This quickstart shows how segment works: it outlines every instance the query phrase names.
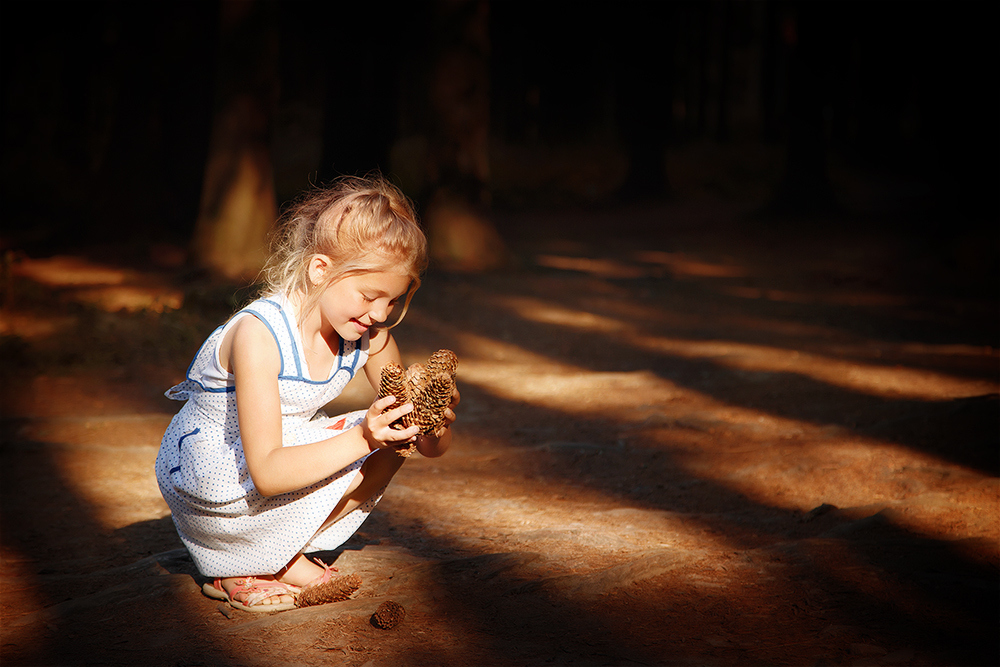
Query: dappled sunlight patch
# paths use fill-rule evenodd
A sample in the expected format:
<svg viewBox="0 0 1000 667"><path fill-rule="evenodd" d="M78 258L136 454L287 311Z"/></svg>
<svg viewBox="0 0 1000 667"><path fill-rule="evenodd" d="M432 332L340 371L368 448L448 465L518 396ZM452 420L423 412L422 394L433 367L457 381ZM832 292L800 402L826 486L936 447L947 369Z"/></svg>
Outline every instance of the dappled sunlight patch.
<svg viewBox="0 0 1000 667"><path fill-rule="evenodd" d="M897 443L860 434L848 427L808 422L736 405L659 378L653 372L605 373L595 372L547 373L526 367L470 361L466 381L500 400L526 404L559 415L558 424L576 417L582 429L596 429L592 440L569 441L557 430L519 429L521 443L514 447L501 438L499 444L481 449L473 443L477 457L507 464L490 477L497 486L497 498L505 498L520 522L531 515L540 525L518 524L536 537L573 543L573 535L558 538L534 509L523 516L515 501L523 497L534 503L560 502L560 512L579 502L581 520L593 530L599 530L586 506L619 509L637 504L641 513L668 511L679 489L692 482L702 486L701 494L714 487L729 504L745 497L748 507L766 507L791 517L802 516L817 506L858 507L873 503L904 504L927 493L944 477L952 476L964 483L986 480L986 476L935 456ZM642 451L667 455L659 465L670 475L658 480L637 469L634 479L589 479L600 460L584 464L587 457L618 456L627 449L632 457ZM688 532L676 529L664 543L715 540L722 549L731 536L706 530L703 522L696 520ZM562 468L539 468L534 454L510 471L515 450L519 459L538 451L555 455ZM926 533L932 527L925 513L900 513L909 528ZM491 495L486 486L471 488L468 520L474 520L477 503ZM914 480L914 469L928 470L926 484ZM579 547L594 540L596 533L578 534ZM648 533L642 539L656 540Z"/></svg>
<svg viewBox="0 0 1000 667"><path fill-rule="evenodd" d="M453 341L449 343L459 355L459 374L463 374L469 362L475 359L507 362L513 364L540 365L547 366L559 365L555 361L546 356L535 353L523 346L493 337L480 335L457 327L451 323L445 323L414 309L407 314L405 324L427 330L435 336ZM410 345L404 353L404 362L411 355L415 360L426 357L434 350L429 348L425 350L416 348Z"/></svg>
<svg viewBox="0 0 1000 667"><path fill-rule="evenodd" d="M744 267L731 263L711 262L698 259L689 254L677 252L651 251L647 250L634 253L636 259L647 264L663 266L668 270L669 274L676 278L732 278L745 276L749 273Z"/></svg>
<svg viewBox="0 0 1000 667"><path fill-rule="evenodd" d="M0 335L16 336L26 340L34 340L47 338L66 330L74 325L77 319L73 316L18 312L6 312L0 320Z"/></svg>
<svg viewBox="0 0 1000 667"><path fill-rule="evenodd" d="M672 382L658 378L655 374L648 371L616 372L597 372L579 368L540 369L531 366L471 361L463 364L460 370L462 380L482 386L497 396L509 400L526 402L535 406L579 415L586 418L607 417L621 417L621 409L631 409L637 399L647 402L666 402L676 398L679 392Z"/></svg>
<svg viewBox="0 0 1000 667"><path fill-rule="evenodd" d="M671 277L675 279L706 278L727 278L742 277L748 274L744 268L733 264L704 261L681 252L645 251L637 251L627 259L598 258L550 254L540 254L534 257L536 265L547 268L585 273L595 277L614 280Z"/></svg>
<svg viewBox="0 0 1000 667"><path fill-rule="evenodd" d="M850 390L875 396L924 400L941 400L978 395L995 391L995 384L988 381L956 377L928 370L866 363L784 348L719 340L685 340L637 334L628 336L629 342L643 349L690 359L708 359L721 366L746 371L774 373L792 373Z"/></svg>
<svg viewBox="0 0 1000 667"><path fill-rule="evenodd" d="M473 552L540 551L546 555L547 566L556 569L592 569L627 560L629 555L655 548L730 548L726 536L707 534L702 523L683 513L639 507L623 499L610 497L593 488L554 478L524 477L502 472L478 481L454 479L438 494L423 492L426 482L420 479L425 466L415 462L399 473L380 505L380 510L389 513L395 522L410 523L418 522L429 537L441 541L460 542L463 549Z"/></svg>
<svg viewBox="0 0 1000 667"><path fill-rule="evenodd" d="M688 359L703 359L722 367L758 373L791 373L860 393L897 399L941 400L978 395L995 392L995 383L988 380L963 378L920 368L870 363L782 347L725 340L690 340L642 333L643 320L620 320L527 297L509 297L502 300L503 305L526 320L605 334L614 334L620 340L641 350ZM886 342L885 347L896 347L911 353L937 356L955 354L960 356L979 355L997 357L996 351L974 346L940 345L893 345ZM837 345L838 350L866 356L872 356L871 346L853 346Z"/></svg>
<svg viewBox="0 0 1000 667"><path fill-rule="evenodd" d="M14 275L24 277L45 285L58 288L69 287L120 285L125 282L128 274L125 270L98 264L79 257L63 256L34 259L22 259L14 264Z"/></svg>
<svg viewBox="0 0 1000 667"><path fill-rule="evenodd" d="M499 300L502 305L526 320L545 324L549 324L603 333L613 333L621 331L626 325L623 320L608 317L584 310L572 309L543 300L527 297L506 297Z"/></svg>
<svg viewBox="0 0 1000 667"><path fill-rule="evenodd" d="M116 312L122 310L129 312L137 312L145 310L159 313L169 310L177 310L182 306L183 296L180 291L160 288L122 285L100 288L92 288L79 290L74 293L74 298L80 302L88 304L106 312Z"/></svg>
<svg viewBox="0 0 1000 667"><path fill-rule="evenodd" d="M587 273L597 277L613 279L632 279L644 277L659 277L662 272L612 259L575 257L542 254L535 257L536 265L543 267Z"/></svg>
<svg viewBox="0 0 1000 667"><path fill-rule="evenodd" d="M74 496L86 502L93 519L109 532L151 518L159 518L170 514L151 472L158 450L160 437L173 415L153 413L96 416L81 418L64 418L32 420L20 428L19 437L41 444L49 451L49 456L59 470L61 479L73 492Z"/></svg>
<svg viewBox="0 0 1000 667"><path fill-rule="evenodd" d="M800 304L820 304L859 307L894 307L905 306L911 302L910 297L882 292L855 290L799 291L736 285L724 285L717 288L720 293L744 299L761 299L773 301Z"/></svg>
<svg viewBox="0 0 1000 667"><path fill-rule="evenodd" d="M610 508L626 506L638 498L648 511L653 507L670 508L672 485L695 479L732 498L744 497L747 502L798 517L825 503L844 507L903 502L928 490L897 471L924 468L939 476L978 474L933 454L852 428L846 415L843 424L798 419L753 407L669 380L650 370L604 372L556 361L507 342L459 331L452 334L470 344L460 367L460 381L506 404L499 414L516 413L518 404L554 417L545 424L518 426L509 439L500 436L494 452L470 442L475 454L498 460L532 451L558 452L566 470L534 473L522 466L516 474L495 473L506 498L525 496L561 501L567 498ZM635 334L618 334L636 347L686 359L700 359L753 376L734 376L744 388L756 378L760 387L784 382L778 373L800 374L851 390L893 399L949 401L953 396L974 395L985 387L985 383L907 367L889 368L775 347L720 340L699 341ZM674 473L659 483L635 479L629 483L589 478L583 469L573 469L580 458L622 449L664 453ZM536 299L511 296L502 301L521 315L553 324L607 333L615 329L616 322L596 314L558 307ZM573 423L592 436L578 441L568 440L558 427ZM477 398L473 411L477 419L491 412L492 399ZM926 530L924 520L913 514L912 528ZM551 529L543 525L530 527L538 536ZM700 524L691 539L707 539ZM970 355L976 351L960 348L955 352Z"/></svg>
<svg viewBox="0 0 1000 667"><path fill-rule="evenodd" d="M148 311L160 313L169 310L178 310L183 304L183 295L181 291L160 283L145 274L97 263L79 257L58 256L43 259L21 258L11 266L13 275L58 290L63 298L111 313L121 311L131 312Z"/></svg>

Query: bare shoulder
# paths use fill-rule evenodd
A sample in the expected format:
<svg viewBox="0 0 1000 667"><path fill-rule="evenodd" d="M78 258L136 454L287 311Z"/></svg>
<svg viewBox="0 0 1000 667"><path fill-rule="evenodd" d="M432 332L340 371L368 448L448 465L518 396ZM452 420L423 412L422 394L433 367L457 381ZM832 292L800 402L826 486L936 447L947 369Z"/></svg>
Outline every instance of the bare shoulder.
<svg viewBox="0 0 1000 667"><path fill-rule="evenodd" d="M399 362L399 352L395 341L391 333L386 329L378 329L372 332L369 342L369 359L373 360L395 361Z"/></svg>
<svg viewBox="0 0 1000 667"><path fill-rule="evenodd" d="M257 363L280 366L280 355L272 334L266 325L256 317L248 314L239 318L225 335L220 345L219 351L220 363L229 372L234 372L234 368L239 365L239 361L252 359Z"/></svg>
<svg viewBox="0 0 1000 667"><path fill-rule="evenodd" d="M369 343L369 358L364 367L366 375L373 388L377 389L382 367L391 362L401 363L400 352L390 332L384 329L380 329L372 333Z"/></svg>
<svg viewBox="0 0 1000 667"><path fill-rule="evenodd" d="M384 328L377 328L370 334L369 345L370 355L374 356L383 351L394 341L389 330Z"/></svg>

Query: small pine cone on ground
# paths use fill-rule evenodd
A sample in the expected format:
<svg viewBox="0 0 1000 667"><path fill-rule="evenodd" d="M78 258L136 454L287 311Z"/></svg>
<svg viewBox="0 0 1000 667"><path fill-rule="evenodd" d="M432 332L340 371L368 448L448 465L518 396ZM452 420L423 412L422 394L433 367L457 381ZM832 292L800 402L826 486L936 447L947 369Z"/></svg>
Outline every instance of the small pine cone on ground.
<svg viewBox="0 0 1000 667"><path fill-rule="evenodd" d="M307 587L297 596L296 605L301 607L313 606L347 600L354 592L360 588L362 581L358 575L352 574L332 578L327 582Z"/></svg>
<svg viewBox="0 0 1000 667"><path fill-rule="evenodd" d="M397 408L410 400L403 369L399 364L391 362L382 367L378 397L380 399L391 395L396 399L392 405L386 408L383 412ZM409 415L405 415L390 425L397 430L402 430L410 426Z"/></svg>
<svg viewBox="0 0 1000 667"><path fill-rule="evenodd" d="M405 609L399 604L391 600L386 600L379 606L370 619L371 624L380 629L392 629L401 622L405 617Z"/></svg>

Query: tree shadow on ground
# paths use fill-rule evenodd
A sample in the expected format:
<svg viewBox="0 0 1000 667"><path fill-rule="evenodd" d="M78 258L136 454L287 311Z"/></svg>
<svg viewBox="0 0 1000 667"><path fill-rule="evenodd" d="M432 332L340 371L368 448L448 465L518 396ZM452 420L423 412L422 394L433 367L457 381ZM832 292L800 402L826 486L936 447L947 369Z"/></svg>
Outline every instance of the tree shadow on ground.
<svg viewBox="0 0 1000 667"><path fill-rule="evenodd" d="M434 286L444 293L428 305L426 315L416 326L419 338L435 337L445 344L460 346L463 333L513 343L524 350L553 361L595 372L652 371L663 379L710 396L722 402L779 417L848 429L862 436L870 436L894 442L980 470L994 476L1000 473L1000 434L995 427L1000 420L996 391L977 397L943 400L924 400L867 393L814 378L794 370L747 370L731 367L724 356L686 357L642 347L633 342L636 338L676 341L676 330L668 324L640 321L608 331L596 331L525 319L505 307L505 297L514 294L537 294L530 286L532 276L521 275L509 289L507 280L469 278L473 286L450 283ZM606 316L613 322L623 322L621 313L602 311L586 301L596 282L588 278L560 277L558 308L575 308L576 312ZM673 312L691 311L707 330L707 318L726 312L728 303L709 305L686 300L672 305ZM750 342L761 338L751 327L725 330L722 341ZM800 338L783 341L790 353L816 346L815 342ZM997 374L989 361L974 371L975 376L991 382ZM718 340L721 332L706 330L705 338ZM957 432L964 437L957 447L953 437ZM885 327L892 329L893 320L887 314ZM461 314L455 315L460 302L464 304ZM660 285L655 289L666 290L670 285ZM446 327L433 322L448 322ZM613 346L615 354L606 353Z"/></svg>

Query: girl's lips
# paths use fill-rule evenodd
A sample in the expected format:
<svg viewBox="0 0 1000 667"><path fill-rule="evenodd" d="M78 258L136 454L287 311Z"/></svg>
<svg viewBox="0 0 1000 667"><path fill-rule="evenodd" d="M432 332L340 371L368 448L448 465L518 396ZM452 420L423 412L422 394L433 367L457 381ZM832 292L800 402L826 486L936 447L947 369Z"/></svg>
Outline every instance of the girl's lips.
<svg viewBox="0 0 1000 667"><path fill-rule="evenodd" d="M363 333L368 330L369 326L362 323L358 320L353 317L350 321L356 326L361 333Z"/></svg>

